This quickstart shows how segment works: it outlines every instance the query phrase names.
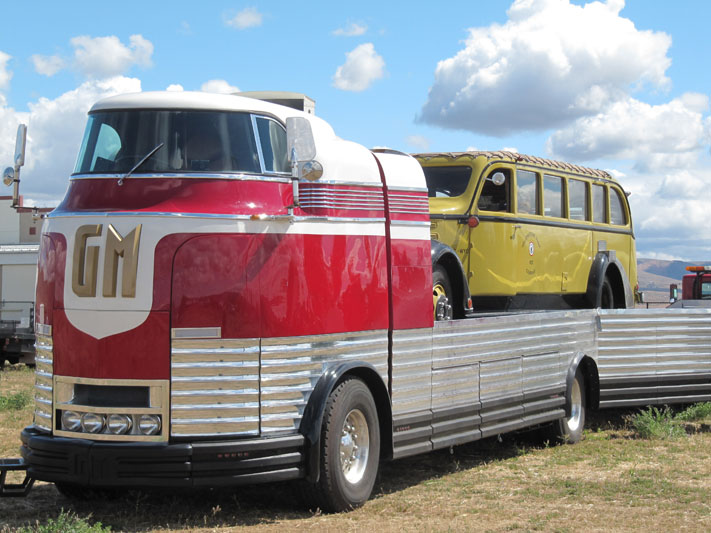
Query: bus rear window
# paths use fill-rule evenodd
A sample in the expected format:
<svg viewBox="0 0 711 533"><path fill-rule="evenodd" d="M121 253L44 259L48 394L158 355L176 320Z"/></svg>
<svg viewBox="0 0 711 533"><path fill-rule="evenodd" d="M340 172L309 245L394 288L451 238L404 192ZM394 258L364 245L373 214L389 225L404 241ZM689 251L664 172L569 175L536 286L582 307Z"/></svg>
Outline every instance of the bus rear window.
<svg viewBox="0 0 711 533"><path fill-rule="evenodd" d="M625 203L619 190L611 188L610 191L610 223L614 225L626 225L627 221L626 212L624 207Z"/></svg>
<svg viewBox="0 0 711 533"><path fill-rule="evenodd" d="M472 169L468 166L443 166L441 167L423 167L428 190L428 197L433 198L446 198L460 196L465 192L471 176Z"/></svg>

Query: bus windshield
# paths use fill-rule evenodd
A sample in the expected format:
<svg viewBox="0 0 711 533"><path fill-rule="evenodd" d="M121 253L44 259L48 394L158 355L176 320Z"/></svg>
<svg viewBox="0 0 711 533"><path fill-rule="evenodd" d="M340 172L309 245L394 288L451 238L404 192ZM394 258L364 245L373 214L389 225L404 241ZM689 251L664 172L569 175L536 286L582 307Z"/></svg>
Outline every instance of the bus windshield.
<svg viewBox="0 0 711 533"><path fill-rule="evenodd" d="M122 110L92 113L90 116L73 174L127 173L156 147L162 143L162 147L135 170L134 174L150 173L231 172L257 173L264 172L290 172L286 154L286 141L284 127L267 117L253 117L248 113L200 111ZM259 141L259 134L266 138Z"/></svg>

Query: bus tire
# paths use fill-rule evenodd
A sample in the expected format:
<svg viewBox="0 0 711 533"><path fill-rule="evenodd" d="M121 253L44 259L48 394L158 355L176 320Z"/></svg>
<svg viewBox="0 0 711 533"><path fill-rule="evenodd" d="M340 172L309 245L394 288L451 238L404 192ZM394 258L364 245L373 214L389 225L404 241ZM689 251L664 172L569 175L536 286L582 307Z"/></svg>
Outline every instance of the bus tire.
<svg viewBox="0 0 711 533"><path fill-rule="evenodd" d="M605 309L615 309L614 293L611 282L607 276L605 276L600 290L599 303L600 308Z"/></svg>
<svg viewBox="0 0 711 533"><path fill-rule="evenodd" d="M452 294L451 284L443 266L437 264L433 270L433 303L434 321L453 320Z"/></svg>
<svg viewBox="0 0 711 533"><path fill-rule="evenodd" d="M378 471L380 452L380 433L377 410L372 395L364 382L354 377L348 377L332 391L327 402L323 418L321 434L320 473L319 479L315 484L307 483L304 492L308 504L314 505L325 512L340 512L354 509L363 505L370 497Z"/></svg>
<svg viewBox="0 0 711 533"><path fill-rule="evenodd" d="M579 442L582 438L586 415L586 401L585 380L582 369L578 368L571 385L571 389L569 392L569 399L566 412L571 413L553 423L553 436L558 442L573 444Z"/></svg>

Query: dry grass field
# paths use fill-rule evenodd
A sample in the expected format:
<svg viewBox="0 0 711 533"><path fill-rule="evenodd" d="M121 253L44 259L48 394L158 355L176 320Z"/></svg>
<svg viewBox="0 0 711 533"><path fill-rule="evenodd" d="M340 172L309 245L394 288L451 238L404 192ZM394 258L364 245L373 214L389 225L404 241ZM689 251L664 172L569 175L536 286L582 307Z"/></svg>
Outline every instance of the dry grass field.
<svg viewBox="0 0 711 533"><path fill-rule="evenodd" d="M102 500L77 502L61 497L52 484L38 483L26 499L0 499L0 529L3 533L46 522L65 510L75 514L83 525L100 523L114 531L295 531L470 531L711 531L711 434L702 423L691 426L697 430L673 439L640 439L632 430L628 419L635 411L593 414L583 440L579 445L547 446L534 433L505 437L503 442L492 439L416 457L383 464L372 499L362 508L346 514L326 515L300 508L291 486L257 486L238 490L189 493L131 491ZM31 421L32 408L29 404L22 409L0 407L0 457L18 456L19 430ZM32 390L32 373L18 365L0 371L0 399Z"/></svg>

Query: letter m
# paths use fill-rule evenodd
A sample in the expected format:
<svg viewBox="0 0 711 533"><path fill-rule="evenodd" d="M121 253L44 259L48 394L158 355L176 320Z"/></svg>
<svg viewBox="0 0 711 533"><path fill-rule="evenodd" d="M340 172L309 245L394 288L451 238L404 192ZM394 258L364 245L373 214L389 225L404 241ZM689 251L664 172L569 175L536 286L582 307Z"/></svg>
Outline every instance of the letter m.
<svg viewBox="0 0 711 533"><path fill-rule="evenodd" d="M119 257L123 258L121 282L121 297L135 297L136 291L139 244L142 225L139 225L123 238L113 226L109 224L108 229L104 259L103 280L103 288L102 293L104 297L116 297L119 262Z"/></svg>

